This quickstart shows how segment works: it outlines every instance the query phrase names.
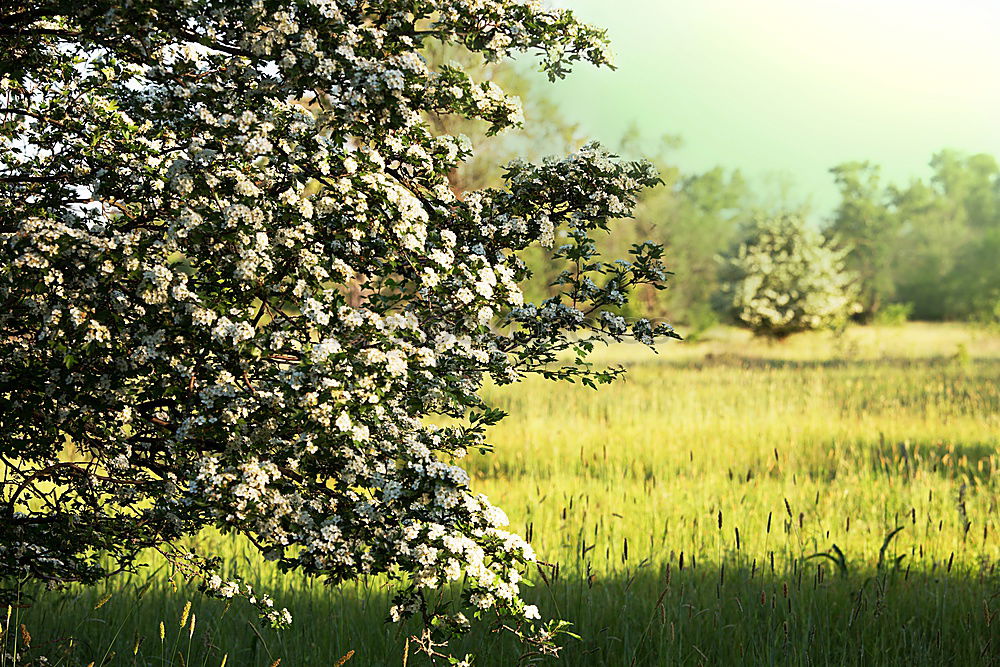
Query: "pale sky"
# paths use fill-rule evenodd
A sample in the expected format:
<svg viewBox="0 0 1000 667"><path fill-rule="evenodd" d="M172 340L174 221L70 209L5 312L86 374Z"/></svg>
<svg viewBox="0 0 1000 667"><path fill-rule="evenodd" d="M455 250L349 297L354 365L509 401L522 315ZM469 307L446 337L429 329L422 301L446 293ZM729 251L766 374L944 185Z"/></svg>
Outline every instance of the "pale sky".
<svg viewBox="0 0 1000 667"><path fill-rule="evenodd" d="M931 154L944 147L1000 154L1000 0L661 0L557 0L557 4L574 9L579 17L608 29L619 70L611 72L580 64L568 78L548 89L569 119L578 122L586 134L613 144L633 122L646 137L680 134L684 144L672 157L684 170L703 170L715 165L737 167L767 190L784 178L795 182L795 198L810 197L817 214L824 215L836 204L836 192L827 169L845 160L868 159L881 164L889 179L903 182L926 173Z"/></svg>

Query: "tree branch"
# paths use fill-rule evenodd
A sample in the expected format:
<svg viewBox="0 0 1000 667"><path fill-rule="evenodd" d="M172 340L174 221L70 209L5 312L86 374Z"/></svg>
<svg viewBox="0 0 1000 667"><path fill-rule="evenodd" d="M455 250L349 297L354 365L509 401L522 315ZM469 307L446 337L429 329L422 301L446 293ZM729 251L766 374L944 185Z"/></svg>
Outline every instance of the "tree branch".
<svg viewBox="0 0 1000 667"><path fill-rule="evenodd" d="M23 175L9 176L0 175L0 183L41 183L65 181L68 180L71 174L67 173L61 173L48 176L27 176Z"/></svg>

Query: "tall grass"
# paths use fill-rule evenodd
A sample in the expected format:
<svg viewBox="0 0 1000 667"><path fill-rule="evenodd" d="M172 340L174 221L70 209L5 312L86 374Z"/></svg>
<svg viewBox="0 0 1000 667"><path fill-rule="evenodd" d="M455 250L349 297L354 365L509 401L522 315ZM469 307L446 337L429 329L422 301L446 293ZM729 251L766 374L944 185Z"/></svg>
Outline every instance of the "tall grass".
<svg viewBox="0 0 1000 667"><path fill-rule="evenodd" d="M493 431L496 453L466 460L476 487L507 510L514 528L528 534L547 566L538 569L530 595L546 613L572 621L581 639L567 642L565 665L750 664L1000 664L1000 586L996 468L1000 463L1000 337L959 327L908 325L902 328L852 330L843 336L807 335L777 346L751 342L728 330L695 345L666 346L659 357L621 346L603 354L631 367L626 380L600 392L537 380L486 394L512 416ZM155 664L260 665L333 665L353 651L346 665L402 664L405 634L384 623L387 593L375 581L331 590L320 582L280 574L240 542L208 533L196 545L205 554L223 553L296 616L292 629L278 633L258 627L244 607L201 598L153 558L148 572L92 589L38 593L32 606L16 611L32 636L31 655L45 654L58 664ZM458 649L479 652L481 665L517 665L518 646L484 629ZM178 623L188 599L196 627Z"/></svg>

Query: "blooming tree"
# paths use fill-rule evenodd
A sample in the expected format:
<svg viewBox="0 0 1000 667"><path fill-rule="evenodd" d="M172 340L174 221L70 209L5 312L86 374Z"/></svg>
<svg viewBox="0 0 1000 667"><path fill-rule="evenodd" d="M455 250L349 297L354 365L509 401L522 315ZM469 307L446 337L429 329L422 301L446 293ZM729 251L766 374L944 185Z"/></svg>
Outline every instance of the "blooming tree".
<svg viewBox="0 0 1000 667"><path fill-rule="evenodd" d="M593 236L630 210L637 192L659 180L646 163L620 162L593 144L563 159L508 165L505 188L454 195L446 175L473 150L462 137L433 135L423 114L448 113L486 120L495 132L521 123L518 103L492 83L471 80L457 65L429 68L419 49L430 40L459 44L493 61L517 52L536 52L549 78L562 77L574 60L609 64L604 33L530 0L18 0L0 19L0 304L0 464L3 469L0 577L87 583L132 566L142 549L156 548L218 596L247 595L276 626L291 618L240 580L223 581L217 560L174 549L175 540L210 525L247 536L269 560L337 583L378 573L398 583L390 618L423 617L419 646L432 653L470 621L430 592L461 580L461 608L477 617L495 614L501 625L544 648L556 629L519 596L518 578L535 556L526 541L505 530L505 513L473 491L458 461L470 450L487 450L486 429L504 416L477 396L484 378L506 385L530 373L596 385L619 372L592 368L584 359L596 341L674 335L668 326L616 316L632 287L665 279L658 246L638 244L628 260L602 261ZM552 256L567 267L558 279L560 294L540 304L524 304L518 284L529 276L517 253L532 244L553 247ZM430 425L434 415L452 418L447 427Z"/></svg>
<svg viewBox="0 0 1000 667"><path fill-rule="evenodd" d="M725 307L733 318L759 335L782 338L797 332L843 325L851 314L859 311L859 288L857 278L845 268L845 259L850 249L838 248L834 242L825 238L819 230L808 226L800 216L785 215L776 217L755 219L749 226L745 239L724 262L722 296Z"/></svg>

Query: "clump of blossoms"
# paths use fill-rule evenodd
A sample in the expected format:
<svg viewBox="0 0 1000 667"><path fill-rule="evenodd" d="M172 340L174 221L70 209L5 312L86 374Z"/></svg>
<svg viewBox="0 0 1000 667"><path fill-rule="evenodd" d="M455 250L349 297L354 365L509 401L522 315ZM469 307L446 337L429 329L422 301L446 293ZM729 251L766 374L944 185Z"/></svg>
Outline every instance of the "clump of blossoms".
<svg viewBox="0 0 1000 667"><path fill-rule="evenodd" d="M241 580L223 580L219 561L174 550L176 540L211 525L244 535L280 566L340 582L381 574L398 583L391 619L423 618L419 645L432 654L474 618L493 615L500 625L547 651L558 624L548 623L519 594L519 580L536 555L523 539L507 531L505 514L470 488L468 475L455 463L470 450L487 450L486 429L504 416L477 396L484 379L511 383L530 373L593 384L610 380L618 370L594 370L584 359L597 341L674 335L668 326L616 316L633 287L665 280L657 245L637 245L628 260L603 261L592 237L631 210L637 192L659 180L647 164L619 161L594 144L540 165L510 164L505 188L454 195L446 176L472 153L466 139L431 134L424 113L451 113L486 120L495 132L521 123L520 105L491 82L473 81L457 66L430 69L419 51L427 40L457 43L494 61L516 52L536 52L550 78L563 76L573 61L609 62L604 33L530 0L119 0L19 2L0 19L0 303L0 458L3 468L0 577L88 583L133 565L138 552L155 547L215 596L246 596L277 626L290 617ZM524 303L518 284L530 276L517 253L538 242L566 267L557 296L539 304ZM462 591L458 609L437 593L453 581ZM429 426L428 416L454 417L453 427Z"/></svg>
<svg viewBox="0 0 1000 667"><path fill-rule="evenodd" d="M769 218L764 217L754 220L748 227L745 240L739 244L725 261L722 271L722 295L725 307L733 318L759 335L780 339L797 332L842 326L852 314L860 312L859 283L856 276L846 269L845 260L850 248L838 248L834 241L825 238L819 230L811 227L799 216L785 215Z"/></svg>

